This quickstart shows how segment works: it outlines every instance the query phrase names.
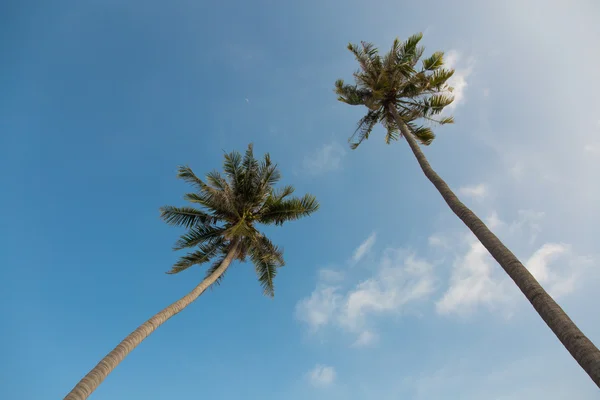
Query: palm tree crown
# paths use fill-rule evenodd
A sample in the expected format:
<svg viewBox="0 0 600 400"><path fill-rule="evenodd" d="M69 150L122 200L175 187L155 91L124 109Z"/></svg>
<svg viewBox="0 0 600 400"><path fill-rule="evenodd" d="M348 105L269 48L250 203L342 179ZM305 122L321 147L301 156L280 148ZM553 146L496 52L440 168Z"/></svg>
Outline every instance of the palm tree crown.
<svg viewBox="0 0 600 400"><path fill-rule="evenodd" d="M342 79L336 81L335 90L339 101L352 105L365 105L369 111L358 123L356 131L350 139L351 146L354 150L363 140L367 139L377 123L381 122L387 131L386 144L402 136L390 110L392 106L420 143L427 145L431 143L435 136L431 128L414 123L419 119L440 124L453 123L453 117L438 117L443 109L453 102L452 89L447 83L455 70L443 68L443 52L435 52L430 57L423 60L420 69L415 69L425 49L418 45L422 37L420 33L410 37L402 43L397 39L394 40L391 50L382 57L372 43L361 42L361 46L349 44L348 49L353 53L360 65L360 69L354 73L355 85L346 85Z"/></svg>
<svg viewBox="0 0 600 400"><path fill-rule="evenodd" d="M219 267L233 245L237 246L236 259L244 261L249 257L253 264L265 295L274 296L273 280L279 267L284 265L282 249L275 245L256 228L257 223L280 225L287 221L294 220L309 215L318 209L319 205L314 195L307 194L302 197L288 197L295 191L291 185L276 190L274 186L280 179L280 173L276 165L272 163L268 153L261 162L254 158L252 144L250 144L244 156L235 151L224 155L223 174L215 170L206 175L206 182L198 178L188 166L179 167L178 177L193 185L197 191L183 196L188 201L198 205L202 208L165 206L161 208L161 217L169 224L186 227L188 231L175 244L174 250L198 247L195 251L181 257L168 273L178 273L194 265L213 261L207 272L208 277Z"/></svg>

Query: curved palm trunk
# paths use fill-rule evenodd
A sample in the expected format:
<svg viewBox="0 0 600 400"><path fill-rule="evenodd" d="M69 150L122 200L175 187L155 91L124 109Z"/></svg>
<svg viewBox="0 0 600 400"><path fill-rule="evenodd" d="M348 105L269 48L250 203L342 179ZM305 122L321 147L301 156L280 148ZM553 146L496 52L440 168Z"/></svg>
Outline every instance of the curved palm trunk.
<svg viewBox="0 0 600 400"><path fill-rule="evenodd" d="M181 311L195 300L223 274L227 269L236 255L238 245L234 245L229 252L217 270L205 279L188 294L161 311L145 322L129 335L114 349L99 362L72 390L63 400L85 400L95 390L115 367L136 347L155 330L169 319Z"/></svg>
<svg viewBox="0 0 600 400"><path fill-rule="evenodd" d="M431 167L416 141L411 134L408 127L400 118L395 108L389 107L399 128L406 139L425 175L437 189L453 212L461 219L520 289L541 317L579 364L600 388L600 351L580 330L564 311L542 287L529 271L518 259L489 229L469 208L462 203L445 182Z"/></svg>

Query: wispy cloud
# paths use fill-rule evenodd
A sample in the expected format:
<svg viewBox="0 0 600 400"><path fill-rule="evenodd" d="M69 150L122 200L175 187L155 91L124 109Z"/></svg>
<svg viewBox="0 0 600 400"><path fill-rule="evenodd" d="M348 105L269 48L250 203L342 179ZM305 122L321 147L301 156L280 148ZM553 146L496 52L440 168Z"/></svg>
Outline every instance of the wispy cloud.
<svg viewBox="0 0 600 400"><path fill-rule="evenodd" d="M433 272L433 265L404 249L388 248L383 254L372 276L346 289L320 280L312 293L307 297L299 301L296 307L296 317L307 325L313 333L322 328L329 326L334 326L355 336L354 348L373 344L377 336L372 328L372 319L378 316L398 314L411 304L427 299L436 288L436 279Z"/></svg>
<svg viewBox="0 0 600 400"><path fill-rule="evenodd" d="M320 387L331 385L334 381L336 377L336 372L334 368L335 367L318 364L312 369L308 372L307 376L310 382L313 386Z"/></svg>
<svg viewBox="0 0 600 400"><path fill-rule="evenodd" d="M460 240L453 244L452 248L461 250L455 253L455 258L448 288L436 303L436 311L441 314L456 314L464 316L473 313L480 305L496 310L501 306L505 313L510 314L519 293L514 284L496 263L483 246L470 232ZM573 292L582 270L591 262L589 258L578 256L572 252L570 245L559 243L545 243L531 251L529 257L523 258L524 264L552 296L559 297ZM543 213L526 210L520 210L518 220L508 224L501 221L495 212L487 219L499 234L506 234L525 243L530 238L528 247L532 245L540 230L540 223Z"/></svg>
<svg viewBox="0 0 600 400"><path fill-rule="evenodd" d="M467 186L459 188L458 192L462 195L468 197L478 200L484 199L488 194L488 189L486 185L482 183L477 185Z"/></svg>
<svg viewBox="0 0 600 400"><path fill-rule="evenodd" d="M340 307L341 297L338 293L338 288L320 282L310 296L298 302L295 310L297 319L307 324L311 332L316 332L320 327L328 325L333 319L335 314Z"/></svg>
<svg viewBox="0 0 600 400"><path fill-rule="evenodd" d="M304 171L311 175L319 175L331 171L340 169L342 164L342 160L346 153L346 152L342 145L336 142L330 142L332 143L322 145L311 154L305 157L302 164Z"/></svg>
<svg viewBox="0 0 600 400"><path fill-rule="evenodd" d="M466 91L468 86L467 79L473 71L474 59L470 58L463 62L464 57L458 50L451 50L445 53L445 66L448 68L454 68L456 73L448 80L448 84L454 88L453 95L455 100L447 108L451 110L466 102Z"/></svg>
<svg viewBox="0 0 600 400"><path fill-rule="evenodd" d="M372 233L363 243L357 247L352 256L352 260L356 263L358 262L370 251L376 240L376 233Z"/></svg>

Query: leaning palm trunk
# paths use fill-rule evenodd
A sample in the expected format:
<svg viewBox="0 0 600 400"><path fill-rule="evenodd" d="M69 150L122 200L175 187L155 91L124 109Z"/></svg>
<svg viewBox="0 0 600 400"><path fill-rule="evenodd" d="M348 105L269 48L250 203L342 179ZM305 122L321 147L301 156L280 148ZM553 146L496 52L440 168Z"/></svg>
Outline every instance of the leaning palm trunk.
<svg viewBox="0 0 600 400"><path fill-rule="evenodd" d="M410 132L408 127L399 116L395 108L391 105L390 110L398 127L406 139L425 175L436 188L454 213L461 219L520 289L541 317L579 364L600 388L600 351L581 331L563 310L543 288L530 272L519 260L489 229L469 208L462 203L445 182L432 168Z"/></svg>
<svg viewBox="0 0 600 400"><path fill-rule="evenodd" d="M194 301L209 287L223 275L235 257L237 252L237 246L233 245L230 250L217 269L197 286L192 291L182 298L161 311L145 322L129 335L114 349L99 362L72 390L63 400L85 400L102 382L108 375L128 354L161 325L169 319L180 312Z"/></svg>

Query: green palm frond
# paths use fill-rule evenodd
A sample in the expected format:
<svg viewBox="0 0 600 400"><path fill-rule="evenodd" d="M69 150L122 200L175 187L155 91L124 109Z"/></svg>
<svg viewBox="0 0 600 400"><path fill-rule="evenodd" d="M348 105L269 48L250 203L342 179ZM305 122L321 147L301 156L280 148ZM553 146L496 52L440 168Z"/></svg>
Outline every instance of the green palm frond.
<svg viewBox="0 0 600 400"><path fill-rule="evenodd" d="M175 274L187 269L194 265L197 265L205 263L209 261L217 254L222 251L224 240L214 240L199 246L197 250L181 257L173 266L171 270L167 274Z"/></svg>
<svg viewBox="0 0 600 400"><path fill-rule="evenodd" d="M294 193L295 189L293 186L288 185L281 188L272 190L271 196L272 196L274 201L280 201L292 194Z"/></svg>
<svg viewBox="0 0 600 400"><path fill-rule="evenodd" d="M454 118L451 116L446 117L442 118L438 121L437 122L442 125L445 124L450 124L454 123Z"/></svg>
<svg viewBox="0 0 600 400"><path fill-rule="evenodd" d="M284 223L284 222L296 220L309 215L318 210L319 205L315 197L312 195L307 194L301 198L296 198L277 201L273 198L269 198L266 205L259 218L259 221L264 224L271 224L280 225Z"/></svg>
<svg viewBox="0 0 600 400"><path fill-rule="evenodd" d="M391 116L387 115L383 122L383 124L386 129L385 144L389 144L393 141L397 141L401 136L401 135L397 126L395 122Z"/></svg>
<svg viewBox="0 0 600 400"><path fill-rule="evenodd" d="M369 111L364 117L360 119L357 125L357 128L353 135L349 139L351 149L356 149L363 141L367 139L374 128L381 118L381 112L375 111Z"/></svg>
<svg viewBox="0 0 600 400"><path fill-rule="evenodd" d="M429 145L435 139L435 135L431 128L423 126L419 126L409 122L407 125L409 129L413 135L421 144L425 145Z"/></svg>
<svg viewBox="0 0 600 400"><path fill-rule="evenodd" d="M187 233L181 236L174 246L173 250L180 250L197 246L209 241L215 240L221 238L225 232L225 228L206 225L198 225L190 228Z"/></svg>
<svg viewBox="0 0 600 400"><path fill-rule="evenodd" d="M203 186L205 186L204 182L195 175L191 169L187 166L180 166L178 170L178 178L182 179L188 183L189 183L195 187L199 190L201 190Z"/></svg>
<svg viewBox="0 0 600 400"><path fill-rule="evenodd" d="M170 225L181 226L188 228L201 224L211 224L216 222L216 218L213 216L192 207L183 207L165 206L160 208L161 215L160 215L163 220Z"/></svg>
<svg viewBox="0 0 600 400"><path fill-rule="evenodd" d="M261 235L256 240L250 251L250 257L255 267L258 279L263 289L263 293L268 296L273 297L274 295L274 279L277 273L277 269L284 265L282 250L276 246L267 238Z"/></svg>
<svg viewBox="0 0 600 400"><path fill-rule="evenodd" d="M224 177L217 171L210 171L206 176L207 183L211 186L212 186L213 189L221 191L226 191L230 190L229 185Z"/></svg>
<svg viewBox="0 0 600 400"><path fill-rule="evenodd" d="M200 205L208 209L212 210L213 214L223 219L229 219L237 217L237 210L232 202L233 202L233 198L226 192L216 190L212 192L203 191L195 193L188 193L184 195L184 200Z"/></svg>
<svg viewBox="0 0 600 400"><path fill-rule="evenodd" d="M440 51L438 51L433 53L430 57L423 60L423 69L429 71L434 71L442 67L444 62L443 59L444 53Z"/></svg>
<svg viewBox="0 0 600 400"><path fill-rule="evenodd" d="M430 86L439 90L443 89L443 88L446 83L453 75L455 71L451 69L451 70L444 69L439 67L433 74L430 78L429 81Z"/></svg>

